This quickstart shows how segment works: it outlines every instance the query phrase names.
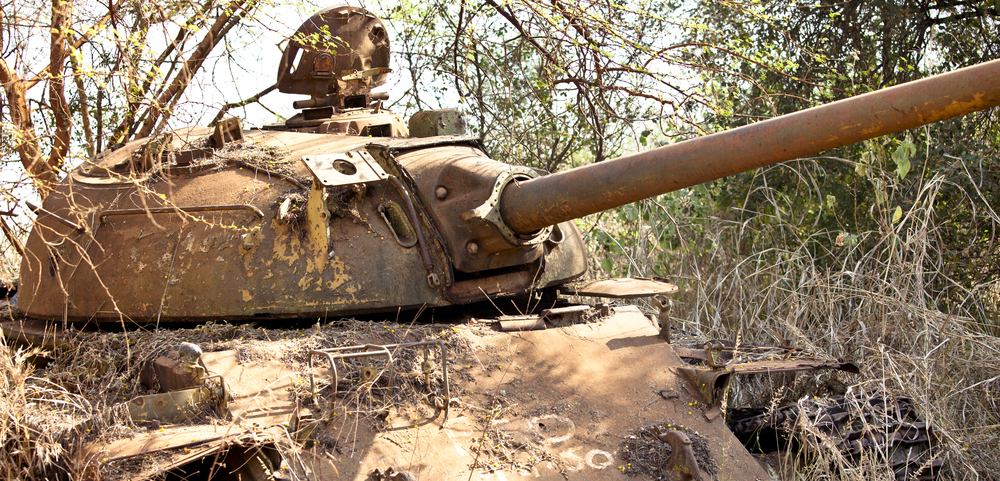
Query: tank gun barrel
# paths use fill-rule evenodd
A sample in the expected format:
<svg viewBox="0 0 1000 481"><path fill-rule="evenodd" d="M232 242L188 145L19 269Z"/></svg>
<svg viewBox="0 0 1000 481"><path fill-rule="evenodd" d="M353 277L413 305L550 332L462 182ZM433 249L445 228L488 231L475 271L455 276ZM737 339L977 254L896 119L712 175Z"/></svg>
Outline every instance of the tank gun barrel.
<svg viewBox="0 0 1000 481"><path fill-rule="evenodd" d="M1000 59L811 108L737 128L525 181L510 184L502 192L499 205L501 216L509 228L518 234L527 234L547 226L760 167L785 161L1000 105Z"/></svg>

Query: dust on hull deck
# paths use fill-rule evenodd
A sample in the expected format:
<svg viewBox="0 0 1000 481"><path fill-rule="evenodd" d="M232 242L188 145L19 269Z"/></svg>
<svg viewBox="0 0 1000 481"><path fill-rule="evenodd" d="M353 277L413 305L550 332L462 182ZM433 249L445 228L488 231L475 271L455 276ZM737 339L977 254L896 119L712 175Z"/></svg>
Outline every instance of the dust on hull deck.
<svg viewBox="0 0 1000 481"><path fill-rule="evenodd" d="M770 479L766 473L728 430L721 416L715 415L697 389L677 373L683 363L658 336L658 330L638 309L625 307L597 322L516 334L500 333L476 323L449 327L449 369L452 399L450 420L442 427L442 411L425 402L395 403L382 419L357 415L358 407L338 397L328 422L315 424L314 439L325 441L296 453L316 478L364 479L375 469L407 470L422 480L466 480L473 469L473 479L564 479L563 475L582 480L635 479L622 471L621 447L641 429L656 425L666 432L674 429L708 442L705 461L715 468L707 479L732 480ZM272 359L238 362L232 353L216 352L203 355L208 371L220 373L232 389L232 421L200 445L179 434L191 425L165 425L136 437L144 443L189 462L191 452L214 453L254 434L267 443L279 437L274 429L292 431L301 421L328 416L329 390L316 406L293 394L297 386L309 386L307 368ZM106 458L124 460L147 454L136 442L92 445L87 449ZM328 376L327 367L313 370L317 376ZM170 449L169 440L186 443ZM178 469L176 462L163 464Z"/></svg>

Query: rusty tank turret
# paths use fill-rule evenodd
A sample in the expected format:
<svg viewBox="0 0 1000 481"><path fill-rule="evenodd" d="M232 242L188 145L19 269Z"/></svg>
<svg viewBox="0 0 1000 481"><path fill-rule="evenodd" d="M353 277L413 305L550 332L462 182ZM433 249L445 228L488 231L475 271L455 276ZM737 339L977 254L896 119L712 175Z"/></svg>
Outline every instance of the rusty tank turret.
<svg viewBox="0 0 1000 481"><path fill-rule="evenodd" d="M213 128L189 128L135 141L83 163L46 198L22 262L19 308L30 316L50 319L159 321L353 315L372 312L463 304L553 287L582 276L586 270L585 247L571 219L714 179L1000 104L1000 63L995 61L711 135L552 175L490 158L477 137L464 135L464 126L454 110L419 112L407 124L380 105L386 95L371 92L388 76L389 42L380 19L357 7L337 7L322 11L302 25L285 50L277 80L280 91L311 96L294 104L303 111L282 124L244 132L236 121L222 121ZM317 34L327 28L336 34L328 44Z"/></svg>
<svg viewBox="0 0 1000 481"><path fill-rule="evenodd" d="M586 274L586 248L572 219L758 167L1000 105L1000 61L994 61L707 136L551 175L491 158L478 137L467 135L455 110L420 111L406 122L381 106L386 96L371 90L385 83L389 71L389 41L382 21L362 8L342 6L320 11L302 25L286 46L276 82L280 91L310 96L293 104L303 111L285 122L246 131L232 118L208 128L190 127L137 140L84 162L46 196L25 246L16 307L29 318L53 321L162 323L346 317L361 314L469 304L494 298L550 292ZM86 438L77 453L124 479L185 478L195 471L225 464L229 479L268 479L280 469L316 472L279 479L413 479L383 468L405 464L423 479L480 479L627 479L636 456L656 457L659 476L688 480L766 479L768 475L725 425L726 393L732 376L816 369L859 370L846 360L775 359L726 366L737 347L713 339L697 350L670 345L669 302L658 299L659 325L633 307L562 306L534 315L500 317L495 324L503 331L553 328L501 336L483 328L483 320L432 328L417 326L331 341L340 327L314 324L326 345L280 338L251 363L232 350L205 352L191 344L156 354L143 373L151 393L122 403L134 424L150 427L143 440ZM676 285L609 281L590 285L597 296L647 296L676 292ZM941 461L914 455L891 467L899 476L931 476ZM6 323L4 336L53 343L80 332L51 336L46 327L34 339L25 324ZM356 414L377 389L382 392L375 422L364 424ZM485 439L491 431L520 458L489 452ZM397 399L401 383L430 403L415 407ZM479 454L508 464L483 470ZM306 470L305 445L321 452ZM157 452L160 466L136 461ZM753 430L776 420L745 421ZM688 365L682 358L704 360L705 366ZM916 433L928 444L926 423ZM786 420L799 414L775 410ZM258 346L273 340L263 332Z"/></svg>

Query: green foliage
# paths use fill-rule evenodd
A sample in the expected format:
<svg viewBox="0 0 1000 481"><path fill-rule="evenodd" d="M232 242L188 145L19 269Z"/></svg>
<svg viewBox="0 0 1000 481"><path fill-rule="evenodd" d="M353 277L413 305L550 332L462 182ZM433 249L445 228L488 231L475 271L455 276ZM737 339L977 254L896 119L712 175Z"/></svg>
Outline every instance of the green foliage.
<svg viewBox="0 0 1000 481"><path fill-rule="evenodd" d="M911 166L910 159L916 154L916 146L908 139L907 139L900 142L898 147L892 152L892 159L896 166L896 171L899 175L900 180L904 179L909 171Z"/></svg>
<svg viewBox="0 0 1000 481"><path fill-rule="evenodd" d="M892 2L846 1L733 3L704 0L691 5L686 30L688 39L702 47L687 51L690 61L701 66L704 83L713 86L712 91L727 98L733 109L715 113L715 121L722 125L733 125L809 107L815 102L834 100L919 78L927 74L957 68L1000 56L1000 47L994 38L1000 16L995 8L981 8L973 2L936 2L928 0L904 0Z"/></svg>
<svg viewBox="0 0 1000 481"><path fill-rule="evenodd" d="M689 37L706 47L690 56L703 67L703 89L724 99L707 118L720 129L872 90L999 56L1000 50L990 34L1000 28L1000 14L994 9L983 9L960 2L933 2L909 0L900 2L819 2L806 4L766 2L739 4L705 1L690 10ZM997 173L991 165L1000 132L994 112L948 121L886 139L876 139L822 153L820 157L760 169L713 182L711 188L716 211L709 213L745 226L748 238L740 246L759 245L766 238L770 247L798 245L815 235L843 232L845 243L861 232L883 232L905 228L928 182L942 175L948 180L937 192L938 219L961 229L945 229L950 242L971 246L988 239L977 203L968 203L970 191L987 201L996 198ZM994 281L980 263L993 258L988 247L972 249L984 257L971 263L965 256L970 249L946 250L941 253L951 271L975 285ZM824 255L825 246L811 244L809 255L826 268L842 263L843 259ZM958 296L941 295L941 308L962 304L964 296L942 284L941 288ZM956 159L971 151L981 156L972 166ZM773 225L779 226L780 235L773 239L763 235ZM990 315L989 308L977 315Z"/></svg>
<svg viewBox="0 0 1000 481"><path fill-rule="evenodd" d="M387 4L383 10L391 13L388 23L399 31L394 39L401 67L410 71L412 87L397 105L405 111L456 106L464 111L471 132L481 136L494 157L551 171L610 158L637 149L667 132L677 136L677 126L694 124L695 104L707 102L693 89L678 89L692 73L681 70L683 63L670 46L676 37L675 6L669 2L634 1L622 4L597 0L568 3L562 1L537 3L518 0L502 3L487 2L483 7L443 2Z"/></svg>

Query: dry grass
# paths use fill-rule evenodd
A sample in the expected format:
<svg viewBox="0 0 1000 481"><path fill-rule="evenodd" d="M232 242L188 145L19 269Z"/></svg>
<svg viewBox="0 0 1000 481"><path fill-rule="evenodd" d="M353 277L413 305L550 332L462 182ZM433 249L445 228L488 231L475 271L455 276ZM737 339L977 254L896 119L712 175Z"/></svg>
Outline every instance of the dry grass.
<svg viewBox="0 0 1000 481"><path fill-rule="evenodd" d="M764 406L794 402L804 396L880 391L912 398L922 418L932 424L945 465L942 475L945 479L991 479L1000 469L1000 349L997 320L993 317L1000 278L972 284L966 279L949 277L948 251L961 248L945 243L948 226L936 224L936 197L948 180L940 176L923 183L899 223L885 222L878 231L855 232L857 243L837 232L816 231L809 221L735 210L704 216L705 209L686 209L684 204L698 201L692 194L681 194L639 204L634 213L616 217L604 214L593 226L592 235L612 237L614 247L597 255L614 257L616 274L667 276L683 288L671 315L675 326L708 338L726 338L761 345L779 345L786 341L821 356L851 359L863 367L861 376L842 373L803 373L787 384L779 378L739 379L729 396L730 406ZM875 457L864 467L851 466L829 445L818 441L810 446L811 459L822 461L799 466L798 476L804 479L894 479ZM1000 223L991 203L974 189L966 191L964 208L977 212L976 221L996 228ZM670 238L673 256L664 262L659 244ZM768 190L776 213L789 201Z"/></svg>
<svg viewBox="0 0 1000 481"><path fill-rule="evenodd" d="M46 378L35 375L31 359L44 353L38 349L10 349L0 334L0 439L0 476L4 479L54 479L64 474L65 444L60 441L75 428L78 420L88 417L91 406L82 396L71 393Z"/></svg>

